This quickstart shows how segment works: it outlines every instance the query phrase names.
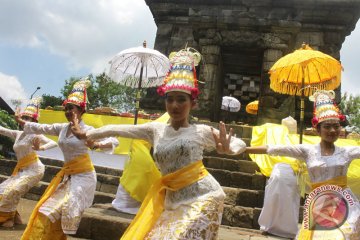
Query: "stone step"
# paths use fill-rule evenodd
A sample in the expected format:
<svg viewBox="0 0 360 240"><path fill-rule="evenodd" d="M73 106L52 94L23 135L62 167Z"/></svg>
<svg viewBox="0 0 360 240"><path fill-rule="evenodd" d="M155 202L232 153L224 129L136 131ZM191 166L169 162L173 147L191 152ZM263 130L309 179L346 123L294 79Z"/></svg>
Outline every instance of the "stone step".
<svg viewBox="0 0 360 240"><path fill-rule="evenodd" d="M237 163L230 160L218 160L223 164L229 166L232 164L236 164L239 169L242 165L246 172L238 172L237 169L225 170L217 168L213 168L207 167L208 170L222 186L256 190L264 190L265 184L265 176L256 173L250 169L255 169L255 165L251 162L244 161L237 161ZM116 193L119 182L120 176L115 176L106 174L98 173L97 171L98 184L97 189L104 189L105 192ZM0 161L0 174L6 175L10 175L15 167L17 161L4 159ZM46 182L50 182L53 177L60 171L61 167L49 165L45 165L45 172L44 176L42 180ZM211 160L206 160L206 162L210 162L216 164L217 160L216 158ZM250 171L254 173L246 173Z"/></svg>
<svg viewBox="0 0 360 240"><path fill-rule="evenodd" d="M226 127L229 132L230 127L231 128L232 128L237 137L243 138L247 138L251 139L252 135L252 126L244 125L230 124L226 124ZM213 122L197 122L200 124L204 124L215 128L218 129L219 123Z"/></svg>
<svg viewBox="0 0 360 240"><path fill-rule="evenodd" d="M105 167L99 166L94 166L97 173L105 174L114 176L118 176L118 177L122 175L122 170ZM62 167L64 163L64 161L56 159L40 157L40 159L44 165Z"/></svg>
<svg viewBox="0 0 360 240"><path fill-rule="evenodd" d="M110 204L96 204L90 208L85 210L79 228L75 237L94 239L92 240L102 240L106 236L106 240L118 240L122 235L133 219L134 215L122 213L118 212L112 208ZM257 218L260 212L260 209L245 208L238 207L236 208L226 205L225 208L222 221L223 223L233 223L232 227L221 225L219 232L219 240L242 239L240 235L244 235L245 232L250 233L249 235L261 235L260 231L245 229L243 228L258 228L257 222ZM237 216L228 217L231 212L238 214ZM238 231L239 235L230 234ZM230 238L233 236L239 238ZM253 224L255 221L255 227Z"/></svg>
<svg viewBox="0 0 360 240"><path fill-rule="evenodd" d="M205 156L203 160L204 165L208 168L216 169L220 169L239 172L249 173L253 173L260 172L260 170L255 162L251 161L243 160L236 160L227 158L211 156Z"/></svg>
<svg viewBox="0 0 360 240"><path fill-rule="evenodd" d="M0 159L0 168L0 174L4 174L5 172L8 174L5 175L9 175L11 174L13 169L15 168L17 161L16 159ZM99 166L94 166L97 173L105 174L114 176L119 177L122 175L122 170L110 168ZM45 166L49 166L58 167L57 169L59 169L63 166L64 162L65 161L49 158L45 158L41 157L40 159ZM3 170L3 168L7 168L5 169ZM2 172L1 171L4 171L6 171Z"/></svg>
<svg viewBox="0 0 360 240"><path fill-rule="evenodd" d="M204 153L204 157L216 157L230 159L237 160L241 160L252 161L248 153L243 153L236 155L232 155L220 154L215 150L211 151L205 151ZM246 145L249 146L251 145Z"/></svg>
<svg viewBox="0 0 360 240"><path fill-rule="evenodd" d="M266 177L260 173L245 173L219 169L207 168L209 172L219 183L222 186L237 188L247 189L258 190L264 190L265 188L266 181Z"/></svg>
<svg viewBox="0 0 360 240"><path fill-rule="evenodd" d="M263 203L264 191L258 190L238 189L240 188L223 187L223 189L226 194L225 203L231 205L237 206L254 207L262 207ZM118 185L114 186L114 189L111 189L111 191L108 191L108 186L98 183L95 194L94 203L110 203L115 197L116 192ZM38 200L45 190L48 185L48 182L40 181L39 184L30 189L30 190L25 196L25 198L33 200ZM0 182L4 181L9 177L4 175L0 175Z"/></svg>

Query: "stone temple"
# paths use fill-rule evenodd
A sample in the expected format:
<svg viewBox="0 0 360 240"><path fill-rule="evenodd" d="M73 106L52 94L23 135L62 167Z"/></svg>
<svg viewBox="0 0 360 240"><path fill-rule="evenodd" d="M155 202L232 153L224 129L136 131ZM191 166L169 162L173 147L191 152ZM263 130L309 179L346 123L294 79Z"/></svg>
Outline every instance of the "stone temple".
<svg viewBox="0 0 360 240"><path fill-rule="evenodd" d="M302 42L306 42L313 48L319 50L340 60L340 50L346 36L350 35L360 17L360 0L188 0L145 0L153 15L157 28L156 40L154 48L167 55L186 46L196 48L203 55L203 62L197 70L199 80L205 82L199 86L202 93L200 97L198 107L194 115L214 121L221 120L224 116L220 108L222 96L231 95L239 100L242 105L240 112L231 114L233 120L251 124L261 124L267 122L280 123L281 119L290 115L299 120L300 102L298 97L274 93L270 88L268 70L279 58L301 47ZM150 89L142 102L142 107L146 109L153 109L161 101L155 97L156 89ZM258 115L250 115L245 112L245 107L249 102L260 99ZM309 123L312 115L312 102L306 101L305 123Z"/></svg>

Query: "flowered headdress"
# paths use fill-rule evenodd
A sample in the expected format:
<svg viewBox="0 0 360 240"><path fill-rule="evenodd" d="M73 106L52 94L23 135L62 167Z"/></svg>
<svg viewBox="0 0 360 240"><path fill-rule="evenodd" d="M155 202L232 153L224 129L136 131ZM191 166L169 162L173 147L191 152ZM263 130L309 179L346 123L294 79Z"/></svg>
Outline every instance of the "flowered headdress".
<svg viewBox="0 0 360 240"><path fill-rule="evenodd" d="M31 99L29 103L21 114L21 116L27 116L32 118L37 121L38 121L40 115L39 112L40 104L42 101L42 97L35 97Z"/></svg>
<svg viewBox="0 0 360 240"><path fill-rule="evenodd" d="M84 109L86 108L87 100L87 90L86 90L91 84L91 82L87 79L82 79L75 83L71 92L68 97L63 103L64 107L67 103L70 103L78 106Z"/></svg>
<svg viewBox="0 0 360 240"><path fill-rule="evenodd" d="M201 54L192 48L187 48L181 50L177 52L172 52L169 57L171 63L171 67L166 77L162 86L157 89L158 94L162 96L171 91L179 91L184 92L190 94L194 99L199 95L198 82L196 75L196 70L195 68L199 63L201 59Z"/></svg>
<svg viewBox="0 0 360 240"><path fill-rule="evenodd" d="M320 123L326 120L333 120L331 119L343 121L345 120L345 116L341 114L341 113L338 107L334 101L335 97L335 92L331 90L332 91L322 90L317 90L313 95L309 97L310 101L314 101L314 109L313 114L312 125L315 127Z"/></svg>

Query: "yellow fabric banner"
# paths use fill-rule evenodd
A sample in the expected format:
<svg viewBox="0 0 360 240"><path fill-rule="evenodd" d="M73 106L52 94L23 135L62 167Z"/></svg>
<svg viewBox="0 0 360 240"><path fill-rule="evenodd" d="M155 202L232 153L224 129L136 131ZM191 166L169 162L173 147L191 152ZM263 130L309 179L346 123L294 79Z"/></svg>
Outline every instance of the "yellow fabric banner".
<svg viewBox="0 0 360 240"><path fill-rule="evenodd" d="M251 146L274 145L290 145L299 144L299 134L289 134L287 128L282 125L268 123L260 126L253 127ZM266 154L250 154L250 158L259 166L261 173L268 177L270 176L273 166L277 163L286 163L291 165L295 172L298 172L301 165L297 159L279 156L270 156ZM360 159L356 159L350 164L347 175L348 179L347 180L348 185L355 194L359 197L360 195ZM334 143L338 146L360 146L360 142L352 139L339 139ZM303 135L303 144L318 144L320 141L320 137L315 136Z"/></svg>
<svg viewBox="0 0 360 240"><path fill-rule="evenodd" d="M134 122L134 118L129 118L117 116L99 115L95 114L91 114L85 113L82 118L85 124L93 127L98 128L105 125L114 124L128 124L132 125ZM64 111L60 111L46 110L40 109L40 116L39 123L49 124L58 123L66 123L68 122L65 116ZM114 151L115 154L128 154L131 146L131 139L118 137L120 145ZM148 119L143 119L139 118L138 120L138 124L141 124L152 121ZM46 136L56 141L57 141L57 137L51 136Z"/></svg>

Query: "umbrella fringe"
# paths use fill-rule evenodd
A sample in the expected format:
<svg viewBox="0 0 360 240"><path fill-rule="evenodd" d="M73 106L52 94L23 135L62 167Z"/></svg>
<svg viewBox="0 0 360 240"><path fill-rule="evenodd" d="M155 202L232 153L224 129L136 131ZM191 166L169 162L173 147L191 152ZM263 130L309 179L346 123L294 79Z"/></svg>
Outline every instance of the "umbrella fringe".
<svg viewBox="0 0 360 240"><path fill-rule="evenodd" d="M310 85L309 84L305 84L304 93L305 96L309 96L313 94L316 90L332 90L337 88L340 84L340 80L336 80L340 78L333 78L333 79L320 83L318 83ZM272 81L270 84L271 89L279 93L292 95L296 95L300 96L301 94L301 85L297 84L293 84L284 82L276 82ZM310 86L309 89L305 87Z"/></svg>

